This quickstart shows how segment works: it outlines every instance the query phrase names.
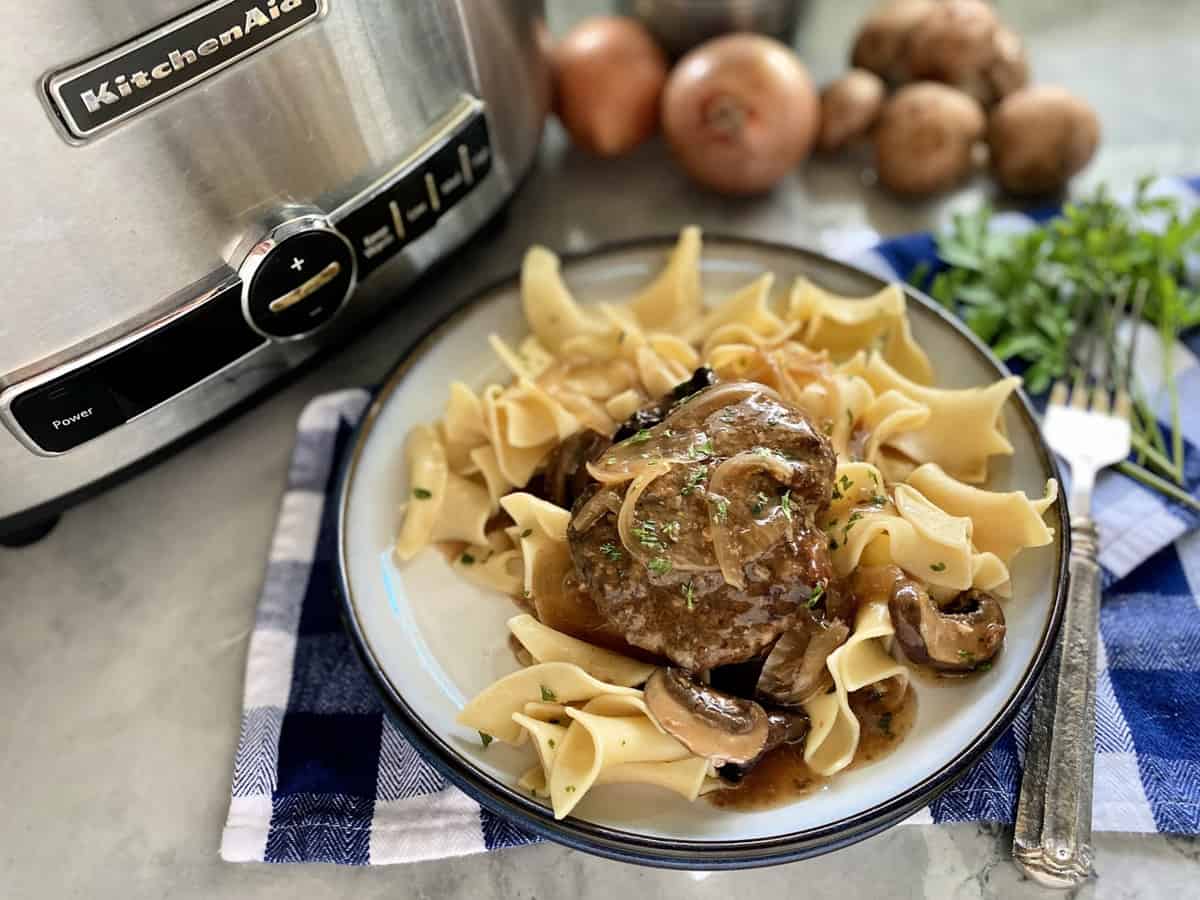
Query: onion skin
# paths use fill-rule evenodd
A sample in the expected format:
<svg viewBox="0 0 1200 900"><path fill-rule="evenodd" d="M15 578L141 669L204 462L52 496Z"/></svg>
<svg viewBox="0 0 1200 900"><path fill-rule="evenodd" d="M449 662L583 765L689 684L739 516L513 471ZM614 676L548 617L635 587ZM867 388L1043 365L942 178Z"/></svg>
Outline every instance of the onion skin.
<svg viewBox="0 0 1200 900"><path fill-rule="evenodd" d="M658 128L660 96L667 78L668 64L665 55L645 28L633 19L615 16L603 16L586 19L570 31L553 51L556 88L556 113L575 144L599 156L612 157L627 153L652 136Z"/></svg>
<svg viewBox="0 0 1200 900"><path fill-rule="evenodd" d="M1018 91L1005 98L994 110L989 123L988 138L993 173L1003 188L1013 194L1034 195L1055 191L1086 166L1094 154L1100 139L1100 125L1096 114L1086 102L1062 88L1054 86L1035 86Z"/></svg>
<svg viewBox="0 0 1200 900"><path fill-rule="evenodd" d="M671 73L663 94L662 128L674 154L687 173L698 182L725 195L750 195L765 192L808 157L816 140L820 120L818 96L807 69L790 49L774 39L755 34L737 33L716 38L697 47L683 57Z"/></svg>
<svg viewBox="0 0 1200 900"><path fill-rule="evenodd" d="M932 82L918 82L900 89L886 104L875 132L876 166L881 183L896 193L912 196L926 195L947 190L965 179L972 172L974 146L983 135L986 123L982 106L969 95L945 85Z"/></svg>

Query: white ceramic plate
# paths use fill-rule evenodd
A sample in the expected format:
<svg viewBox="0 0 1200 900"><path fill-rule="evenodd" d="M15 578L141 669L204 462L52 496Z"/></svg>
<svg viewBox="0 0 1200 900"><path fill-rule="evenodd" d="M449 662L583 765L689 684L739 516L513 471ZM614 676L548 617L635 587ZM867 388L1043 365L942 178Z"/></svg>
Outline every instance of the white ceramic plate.
<svg viewBox="0 0 1200 900"><path fill-rule="evenodd" d="M460 378L477 388L508 377L487 346L489 332L515 342L526 333L515 276L483 291L440 326L400 362L363 421L342 476L340 502L341 584L348 626L397 723L414 744L457 785L495 811L560 842L623 860L702 869L758 865L813 855L861 839L900 820L944 790L996 738L1031 689L1056 633L1064 593L1067 525L1062 503L1056 506L1057 544L1023 553L1013 567L1014 598L1005 604L1008 632L1005 650L987 675L942 686L919 680L917 722L896 751L877 764L837 775L825 789L784 807L754 812L727 811L644 786L604 786L589 793L570 818L556 823L547 807L514 786L529 760L527 751L494 743L484 751L476 733L457 725L454 718L466 700L517 665L507 644L506 620L517 612L510 598L476 588L454 574L440 553L430 550L408 564L398 564L392 553L401 499L409 494L401 453L410 426L442 417L449 381ZM796 248L706 235L702 266L706 300L712 304L766 269L774 271L783 290L800 274L844 295L869 295L883 286L874 276ZM616 245L563 260L564 277L580 302L623 301L658 272L675 240L674 236ZM915 336L931 357L941 386L960 387L988 383L1009 373L968 331L930 301L910 291L909 311ZM1015 393L1003 414L1016 455L1006 461L993 458L991 488L1039 494L1056 471L1024 395Z"/></svg>

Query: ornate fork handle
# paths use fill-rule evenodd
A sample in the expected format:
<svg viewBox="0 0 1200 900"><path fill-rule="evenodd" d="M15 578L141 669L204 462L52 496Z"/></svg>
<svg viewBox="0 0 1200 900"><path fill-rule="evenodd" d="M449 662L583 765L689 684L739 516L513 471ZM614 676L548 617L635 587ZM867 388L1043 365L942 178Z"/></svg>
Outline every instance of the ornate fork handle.
<svg viewBox="0 0 1200 900"><path fill-rule="evenodd" d="M1060 640L1036 693L1032 725L1014 835L1014 859L1029 876L1043 885L1063 888L1076 886L1091 875L1093 855L1091 840L1094 753L1096 661L1100 594L1097 531L1089 517L1072 519L1072 546L1069 562L1069 587Z"/></svg>

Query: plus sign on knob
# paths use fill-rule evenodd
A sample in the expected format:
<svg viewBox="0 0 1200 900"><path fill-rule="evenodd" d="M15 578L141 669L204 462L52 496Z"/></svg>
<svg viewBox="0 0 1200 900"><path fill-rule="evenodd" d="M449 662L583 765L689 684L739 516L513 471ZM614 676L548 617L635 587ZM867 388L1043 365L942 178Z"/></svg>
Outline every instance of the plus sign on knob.
<svg viewBox="0 0 1200 900"><path fill-rule="evenodd" d="M240 269L243 282L243 311L250 326L265 336L279 340L295 339L311 334L331 320L347 301L356 283L356 259L352 246L323 216L314 214L295 217L275 227L251 249Z"/></svg>

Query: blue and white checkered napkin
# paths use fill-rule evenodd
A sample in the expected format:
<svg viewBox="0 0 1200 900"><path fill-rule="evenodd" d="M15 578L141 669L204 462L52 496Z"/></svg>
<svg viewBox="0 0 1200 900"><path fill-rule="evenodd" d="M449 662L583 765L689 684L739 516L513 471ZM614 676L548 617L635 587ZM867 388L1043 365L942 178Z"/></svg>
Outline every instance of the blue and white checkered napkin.
<svg viewBox="0 0 1200 900"><path fill-rule="evenodd" d="M364 389L317 397L303 413L249 651L241 735L234 763L231 805L220 852L227 861L312 862L387 864L453 856L533 842L538 839L484 809L446 782L406 741L387 716L342 627L335 590L335 516L331 497L338 462L370 397ZM1094 825L1101 830L1200 834L1200 530L1200 516L1116 474L1104 475L1095 494L1106 577L1098 690ZM965 777L909 822L1012 821L1029 721L1028 707ZM854 261L890 279L907 273L918 260L933 260L933 244L927 235L894 240L854 256ZM1189 489L1200 496L1200 366L1192 363L1180 376ZM1169 187L1191 194L1187 183L1174 181ZM1187 342L1200 355L1200 333Z"/></svg>

